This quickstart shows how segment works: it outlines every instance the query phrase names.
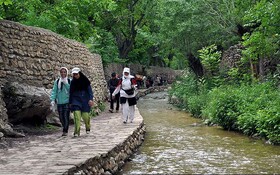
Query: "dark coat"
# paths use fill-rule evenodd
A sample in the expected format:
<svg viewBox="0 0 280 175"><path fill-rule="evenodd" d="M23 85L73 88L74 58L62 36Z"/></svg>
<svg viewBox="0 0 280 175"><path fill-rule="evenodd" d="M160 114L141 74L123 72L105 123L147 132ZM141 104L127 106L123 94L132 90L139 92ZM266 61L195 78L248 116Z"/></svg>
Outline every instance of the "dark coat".
<svg viewBox="0 0 280 175"><path fill-rule="evenodd" d="M94 95L89 81L80 71L80 78L78 79L73 79L70 86L70 95L69 102L71 105L71 111L74 111L79 110L83 112L90 112L91 107L88 105L89 100L93 100Z"/></svg>

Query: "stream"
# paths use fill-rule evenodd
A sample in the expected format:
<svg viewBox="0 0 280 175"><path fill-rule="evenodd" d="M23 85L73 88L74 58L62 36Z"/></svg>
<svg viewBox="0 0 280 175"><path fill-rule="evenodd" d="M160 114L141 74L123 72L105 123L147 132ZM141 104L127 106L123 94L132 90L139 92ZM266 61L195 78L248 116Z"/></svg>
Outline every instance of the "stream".
<svg viewBox="0 0 280 175"><path fill-rule="evenodd" d="M223 130L219 127L210 127L203 124L201 119L193 118L190 114L180 110L168 103L167 96L167 92L160 92L147 95L139 99L137 105L146 125L146 132L145 141L131 159L131 161L127 162L120 174L211 174L280 174L280 146L275 146L267 144L263 141L250 138L239 133Z"/></svg>

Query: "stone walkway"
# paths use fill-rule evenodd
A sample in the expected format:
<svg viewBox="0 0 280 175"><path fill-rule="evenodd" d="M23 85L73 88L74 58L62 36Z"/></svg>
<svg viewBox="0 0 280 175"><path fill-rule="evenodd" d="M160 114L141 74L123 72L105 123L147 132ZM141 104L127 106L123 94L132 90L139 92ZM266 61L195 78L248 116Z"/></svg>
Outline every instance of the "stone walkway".
<svg viewBox="0 0 280 175"><path fill-rule="evenodd" d="M84 125L81 129L81 136L76 138L72 137L73 129L73 125L70 126L69 136L65 137L61 137L61 132L50 135L39 136L35 139L6 150L0 150L0 175L38 175L61 174L76 165L80 164L93 157L106 153L111 150L117 145L122 142L132 134L134 130L138 128L143 121L143 119L136 107L135 118L134 123L122 124L121 113L108 113L107 110L91 120L91 133L86 135Z"/></svg>

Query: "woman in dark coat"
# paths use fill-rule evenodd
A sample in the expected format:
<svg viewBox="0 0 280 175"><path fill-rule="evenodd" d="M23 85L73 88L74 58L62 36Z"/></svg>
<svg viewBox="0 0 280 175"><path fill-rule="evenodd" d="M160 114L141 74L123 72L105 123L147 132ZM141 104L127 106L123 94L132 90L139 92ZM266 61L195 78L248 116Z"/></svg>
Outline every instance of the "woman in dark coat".
<svg viewBox="0 0 280 175"><path fill-rule="evenodd" d="M73 68L72 71L73 79L70 86L70 94L69 103L71 106L71 110L74 114L74 125L75 123L74 137L80 136L80 132L81 118L82 117L85 124L86 129L86 133L89 134L90 130L90 118L89 113L93 104L93 98L94 98L92 89L90 83L89 79L81 72L79 68Z"/></svg>

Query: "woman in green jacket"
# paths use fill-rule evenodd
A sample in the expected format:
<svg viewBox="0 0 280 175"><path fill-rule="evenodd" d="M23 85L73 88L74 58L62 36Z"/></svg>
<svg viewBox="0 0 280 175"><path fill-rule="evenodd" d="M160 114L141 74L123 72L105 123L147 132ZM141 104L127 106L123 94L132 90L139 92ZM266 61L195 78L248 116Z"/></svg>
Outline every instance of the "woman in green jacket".
<svg viewBox="0 0 280 175"><path fill-rule="evenodd" d="M65 67L61 67L60 70L60 77L56 80L55 80L50 98L51 102L51 106L54 108L55 103L57 103L57 111L58 109L59 118L63 128L63 132L62 136L67 136L69 125L70 112L69 103L69 98L70 84L71 82L69 78L68 77L68 69Z"/></svg>

